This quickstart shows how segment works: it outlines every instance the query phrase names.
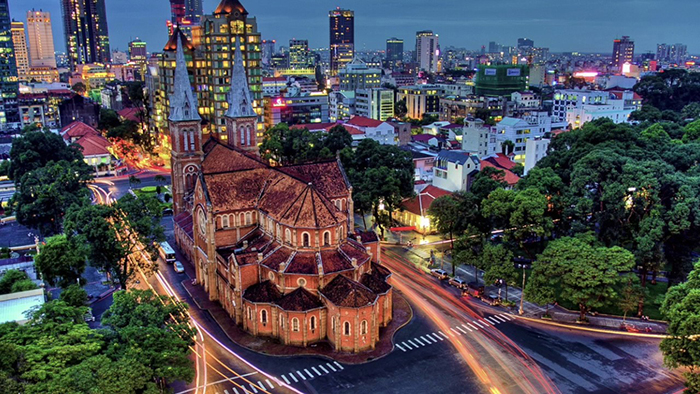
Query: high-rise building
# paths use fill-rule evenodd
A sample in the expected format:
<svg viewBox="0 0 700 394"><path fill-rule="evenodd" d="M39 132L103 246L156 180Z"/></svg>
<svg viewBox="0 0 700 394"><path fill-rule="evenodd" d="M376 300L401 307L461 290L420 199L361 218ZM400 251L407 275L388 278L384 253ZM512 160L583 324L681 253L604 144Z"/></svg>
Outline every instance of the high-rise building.
<svg viewBox="0 0 700 394"><path fill-rule="evenodd" d="M613 45L612 64L620 71L625 63L632 63L634 56L634 41L628 36L622 36L622 39L615 39Z"/></svg>
<svg viewBox="0 0 700 394"><path fill-rule="evenodd" d="M106 13L105 0L61 0L65 39L67 50L72 69L76 64L99 63L108 63L110 59L110 49Z"/></svg>
<svg viewBox="0 0 700 394"><path fill-rule="evenodd" d="M664 43L662 44L657 44L656 60L662 62L668 61L670 53L670 47L668 44Z"/></svg>
<svg viewBox="0 0 700 394"><path fill-rule="evenodd" d="M403 61L404 43L403 39L393 37L386 40L386 60L389 67L394 68Z"/></svg>
<svg viewBox="0 0 700 394"><path fill-rule="evenodd" d="M501 51L501 45L496 42L493 41L489 42L488 51L488 52L493 54L502 52Z"/></svg>
<svg viewBox="0 0 700 394"><path fill-rule="evenodd" d="M432 31L418 31L416 34L416 42L415 59L418 66L418 71L426 71L432 73L438 72L439 46L438 35L433 33Z"/></svg>
<svg viewBox="0 0 700 394"><path fill-rule="evenodd" d="M197 26L201 23L201 19L203 14L202 0L185 0L185 15L187 19L191 22L193 26Z"/></svg>
<svg viewBox="0 0 700 394"><path fill-rule="evenodd" d="M330 74L334 76L347 64L353 60L354 54L354 11L337 8L329 12L330 32Z"/></svg>
<svg viewBox="0 0 700 394"><path fill-rule="evenodd" d="M261 44L262 56L262 64L265 66L269 66L272 62L272 58L275 53L276 40L263 40Z"/></svg>
<svg viewBox="0 0 700 394"><path fill-rule="evenodd" d="M171 17L170 21L172 25L170 26L178 26L182 29L183 28L182 23L186 16L185 4L185 0L170 0L171 12Z"/></svg>
<svg viewBox="0 0 700 394"><path fill-rule="evenodd" d="M12 40L14 48L16 66L18 75L21 80L24 80L28 74L30 66L24 26L24 22L11 21L11 28Z"/></svg>
<svg viewBox="0 0 700 394"><path fill-rule="evenodd" d="M33 67L46 67L55 68L57 67L55 55L54 41L51 23L51 16L49 12L31 10L27 12L27 33L29 45L29 51L30 65Z"/></svg>
<svg viewBox="0 0 700 394"><path fill-rule="evenodd" d="M296 39L291 39L289 42L289 68L294 69L307 69L313 67L313 58L309 49L308 40Z"/></svg>
<svg viewBox="0 0 700 394"><path fill-rule="evenodd" d="M529 48L533 48L534 46L534 42L532 39L524 38L520 38L518 39L517 48L520 50L525 50Z"/></svg>
<svg viewBox="0 0 700 394"><path fill-rule="evenodd" d="M683 44L677 43L670 46L669 55L669 60L674 63L679 64L683 63L686 59L687 55L687 46Z"/></svg>
<svg viewBox="0 0 700 394"><path fill-rule="evenodd" d="M8 124L18 124L20 121L18 109L18 100L19 87L17 69L17 65L15 59L11 28L11 23L8 0L0 0L0 129L8 128Z"/></svg>
<svg viewBox="0 0 700 394"><path fill-rule="evenodd" d="M147 43L137 38L129 43L129 59L133 62L140 62L145 63L147 59Z"/></svg>

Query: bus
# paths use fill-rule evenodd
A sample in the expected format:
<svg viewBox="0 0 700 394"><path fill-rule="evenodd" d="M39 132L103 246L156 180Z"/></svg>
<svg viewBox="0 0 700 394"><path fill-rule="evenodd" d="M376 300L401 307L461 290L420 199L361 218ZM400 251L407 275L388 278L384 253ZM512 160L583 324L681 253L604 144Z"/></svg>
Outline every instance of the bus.
<svg viewBox="0 0 700 394"><path fill-rule="evenodd" d="M160 249L159 247L160 256L165 262L169 263L173 263L176 259L175 251L174 250L168 242L164 242L160 243Z"/></svg>

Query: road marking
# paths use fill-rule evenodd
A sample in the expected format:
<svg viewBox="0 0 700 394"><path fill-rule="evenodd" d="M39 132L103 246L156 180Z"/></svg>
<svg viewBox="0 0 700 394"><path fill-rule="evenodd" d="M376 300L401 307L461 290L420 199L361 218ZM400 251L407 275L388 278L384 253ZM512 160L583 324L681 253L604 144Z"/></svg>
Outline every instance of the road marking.
<svg viewBox="0 0 700 394"><path fill-rule="evenodd" d="M261 390L265 391L265 387L263 383L260 381L256 382L259 384L256 386L261 388Z"/></svg>
<svg viewBox="0 0 700 394"><path fill-rule="evenodd" d="M457 326L456 328L463 333L465 334L468 333L461 328L461 327Z"/></svg>
<svg viewBox="0 0 700 394"><path fill-rule="evenodd" d="M400 344L396 344L395 346L404 352L408 351L407 350L403 348Z"/></svg>
<svg viewBox="0 0 700 394"><path fill-rule="evenodd" d="M510 320L514 320L515 318L515 317L505 313L503 314L498 315L505 319Z"/></svg>
<svg viewBox="0 0 700 394"><path fill-rule="evenodd" d="M422 346L425 346L425 344L417 338L413 338L413 340L414 340Z"/></svg>
<svg viewBox="0 0 700 394"><path fill-rule="evenodd" d="M483 320L494 326L499 323L499 321L495 321L495 322L490 319L491 318L485 317L484 316Z"/></svg>
<svg viewBox="0 0 700 394"><path fill-rule="evenodd" d="M329 363L325 364L334 372L336 372L336 369Z"/></svg>
<svg viewBox="0 0 700 394"><path fill-rule="evenodd" d="M303 380L307 380L305 376L299 371L296 371L296 372Z"/></svg>
<svg viewBox="0 0 700 394"><path fill-rule="evenodd" d="M344 369L343 366L336 361L334 361L334 364L339 367L340 370L343 370Z"/></svg>
<svg viewBox="0 0 700 394"><path fill-rule="evenodd" d="M311 367L312 370L317 374L319 375L317 376L322 376L323 374L318 371L315 367Z"/></svg>
<svg viewBox="0 0 700 394"><path fill-rule="evenodd" d="M498 324L499 323L506 322L502 319L498 319L497 316L491 316L488 318L492 321L494 321Z"/></svg>
<svg viewBox="0 0 700 394"><path fill-rule="evenodd" d="M324 371L324 373L328 374L329 372L329 371L325 369L322 365L317 366Z"/></svg>
<svg viewBox="0 0 700 394"><path fill-rule="evenodd" d="M313 374L312 374L307 370L309 369L304 369L304 371L308 374L310 378L314 378Z"/></svg>
<svg viewBox="0 0 700 394"><path fill-rule="evenodd" d="M424 340L428 341L429 344L433 343L437 343L437 340L433 339L435 338L430 337L430 334L426 334L425 337L426 338L428 338ZM421 336L421 339L425 338L423 337L425 336Z"/></svg>
<svg viewBox="0 0 700 394"><path fill-rule="evenodd" d="M412 350L413 348L405 342L402 342L401 344L402 346L408 348L406 349Z"/></svg>
<svg viewBox="0 0 700 394"><path fill-rule="evenodd" d="M495 319L497 319L502 322L506 322L509 320L507 320L502 317L496 315L492 317Z"/></svg>
<svg viewBox="0 0 700 394"><path fill-rule="evenodd" d="M478 322L476 320L472 321L474 322L474 325L475 323L478 327L483 329L485 327L483 326Z"/></svg>
<svg viewBox="0 0 700 394"><path fill-rule="evenodd" d="M463 327L469 331L470 332L472 332L472 330L464 324L462 324L462 328Z"/></svg>
<svg viewBox="0 0 700 394"><path fill-rule="evenodd" d="M254 393L258 393L258 391L253 383L251 383L249 384L252 389Z"/></svg>
<svg viewBox="0 0 700 394"><path fill-rule="evenodd" d="M266 379L266 382L270 388L270 389L274 389L274 386L269 379Z"/></svg>
<svg viewBox="0 0 700 394"><path fill-rule="evenodd" d="M290 382L285 375L281 375L281 376L286 383L287 384L291 384Z"/></svg>
<svg viewBox="0 0 700 394"><path fill-rule="evenodd" d="M233 389L235 394L239 394L238 390L234 387L231 389ZM227 391L225 390L224 390L225 392Z"/></svg>
<svg viewBox="0 0 700 394"><path fill-rule="evenodd" d="M458 332L458 331L451 327L450 328L454 333L462 335Z"/></svg>
<svg viewBox="0 0 700 394"><path fill-rule="evenodd" d="M250 394L250 390L249 392L245 387L241 386L244 392L244 394Z"/></svg>
<svg viewBox="0 0 700 394"><path fill-rule="evenodd" d="M224 389L224 394L229 394L228 390ZM218 394L218 392L216 393Z"/></svg>
<svg viewBox="0 0 700 394"><path fill-rule="evenodd" d="M449 337L441 331L438 331L439 333L447 339L449 339Z"/></svg>
<svg viewBox="0 0 700 394"><path fill-rule="evenodd" d="M432 334L428 334L429 337L437 342L439 339L439 341L443 341L443 339L439 336L434 333L430 333Z"/></svg>
<svg viewBox="0 0 700 394"><path fill-rule="evenodd" d="M478 328L477 328L469 323L466 324L475 330L478 331Z"/></svg>
<svg viewBox="0 0 700 394"><path fill-rule="evenodd" d="M295 383L298 383L299 382L297 378L295 377L294 373L290 373L290 377L294 380Z"/></svg>
<svg viewBox="0 0 700 394"><path fill-rule="evenodd" d="M408 342L416 348L420 347L419 346L410 340L407 340L407 342Z"/></svg>

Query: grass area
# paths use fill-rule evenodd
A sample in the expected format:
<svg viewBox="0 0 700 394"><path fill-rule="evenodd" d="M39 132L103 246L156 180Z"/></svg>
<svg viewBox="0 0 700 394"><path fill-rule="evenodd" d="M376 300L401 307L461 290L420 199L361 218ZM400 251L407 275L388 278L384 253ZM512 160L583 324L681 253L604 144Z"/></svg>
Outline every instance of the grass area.
<svg viewBox="0 0 700 394"><path fill-rule="evenodd" d="M157 198L157 186L148 186L138 189L134 189L133 191L136 196L140 198L146 198L148 197ZM161 190L165 192L165 199L169 202L160 202L160 206L161 210L172 209L172 203L171 194L167 192L167 189L163 188Z"/></svg>

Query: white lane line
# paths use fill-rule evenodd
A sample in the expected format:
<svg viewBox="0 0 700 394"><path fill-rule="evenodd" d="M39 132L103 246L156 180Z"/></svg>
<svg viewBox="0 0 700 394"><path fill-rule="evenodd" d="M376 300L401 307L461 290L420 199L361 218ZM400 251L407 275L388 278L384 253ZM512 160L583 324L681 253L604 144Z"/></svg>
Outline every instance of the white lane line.
<svg viewBox="0 0 700 394"><path fill-rule="evenodd" d="M437 341L430 337L429 334L424 335L426 336L421 336L421 339L425 340L429 344L436 343Z"/></svg>
<svg viewBox="0 0 700 394"><path fill-rule="evenodd" d="M290 373L290 377L293 379L295 383L298 383L299 381L294 374L295 373Z"/></svg>
<svg viewBox="0 0 700 394"><path fill-rule="evenodd" d="M407 342L408 342L416 348L420 347L419 346L410 340L407 340Z"/></svg>
<svg viewBox="0 0 700 394"><path fill-rule="evenodd" d="M244 392L244 394L250 394L250 390L249 392L245 387L241 386Z"/></svg>
<svg viewBox="0 0 700 394"><path fill-rule="evenodd" d="M233 389L235 394L239 394L238 390L234 387L231 389Z"/></svg>
<svg viewBox="0 0 700 394"><path fill-rule="evenodd" d="M495 315L491 317L495 319L496 319L502 322L505 322L509 321L499 316Z"/></svg>
<svg viewBox="0 0 700 394"><path fill-rule="evenodd" d="M224 394L229 394L228 390L224 389ZM218 394L218 393L219 392L215 393Z"/></svg>
<svg viewBox="0 0 700 394"><path fill-rule="evenodd" d="M334 361L334 364L341 370L345 369L343 367L343 366L336 361Z"/></svg>
<svg viewBox="0 0 700 394"><path fill-rule="evenodd" d="M324 371L324 373L328 374L329 372L329 371L325 369L322 365L317 366L322 370Z"/></svg>
<svg viewBox="0 0 700 394"><path fill-rule="evenodd" d="M306 378L300 371L296 371L296 372L298 375L299 376L304 380L308 380Z"/></svg>
<svg viewBox="0 0 700 394"><path fill-rule="evenodd" d="M457 326L456 328L463 333L465 334L468 333L461 328L461 327Z"/></svg>
<svg viewBox="0 0 700 394"><path fill-rule="evenodd" d="M449 339L449 337L441 331L438 331L439 333L440 334L446 338L447 339Z"/></svg>
<svg viewBox="0 0 700 394"><path fill-rule="evenodd" d="M509 320L513 320L516 318L514 317L509 315L505 313L503 314L498 315L505 319Z"/></svg>
<svg viewBox="0 0 700 394"><path fill-rule="evenodd" d="M485 317L481 320L485 321L490 324L495 326L495 325L499 323L500 322L496 321L495 322L488 318L489 317Z"/></svg>
<svg viewBox="0 0 700 394"><path fill-rule="evenodd" d="M413 338L413 340L420 344L421 346L425 346L425 344L417 338Z"/></svg>
<svg viewBox="0 0 700 394"><path fill-rule="evenodd" d="M472 330L464 324L461 325L461 326L468 330L470 332L472 332Z"/></svg>
<svg viewBox="0 0 700 394"><path fill-rule="evenodd" d="M450 328L454 333L462 335L458 332L458 331L451 327Z"/></svg>
<svg viewBox="0 0 700 394"><path fill-rule="evenodd" d="M430 333L432 334L426 334L426 337L432 340L436 343L440 340L442 339L439 337L435 338L434 334Z"/></svg>
<svg viewBox="0 0 700 394"><path fill-rule="evenodd" d="M478 328L477 328L471 324L469 323L467 323L468 326L473 329L477 331L478 331Z"/></svg>
<svg viewBox="0 0 700 394"><path fill-rule="evenodd" d="M258 393L258 391L255 386L255 385L251 383L249 384L254 393Z"/></svg>
<svg viewBox="0 0 700 394"><path fill-rule="evenodd" d="M503 321L498 319L494 316L490 316L489 319L489 321L493 321L496 324L502 323Z"/></svg>
<svg viewBox="0 0 700 394"><path fill-rule="evenodd" d="M409 350L413 350L413 349L410 345L405 342L402 342L401 345Z"/></svg>
<svg viewBox="0 0 700 394"><path fill-rule="evenodd" d="M425 342L429 345L433 343L433 341L431 340L426 339L425 336L420 336L420 339L424 341Z"/></svg>
<svg viewBox="0 0 700 394"><path fill-rule="evenodd" d="M404 352L408 351L407 350L403 348L400 344L396 344L395 346Z"/></svg>
<svg viewBox="0 0 700 394"><path fill-rule="evenodd" d="M329 363L325 364L334 372L336 372L336 369Z"/></svg>
<svg viewBox="0 0 700 394"><path fill-rule="evenodd" d="M435 338L440 341L444 341L444 339L440 336L435 333L430 334L431 336L431 337Z"/></svg>
<svg viewBox="0 0 700 394"><path fill-rule="evenodd" d="M285 375L281 375L281 376L285 382L287 384L291 384L290 382Z"/></svg>
<svg viewBox="0 0 700 394"><path fill-rule="evenodd" d="M266 382L270 388L270 389L274 389L274 386L269 379L266 379Z"/></svg>
<svg viewBox="0 0 700 394"><path fill-rule="evenodd" d="M323 374L318 371L315 367L311 367L311 368L318 376L322 376Z"/></svg>
<svg viewBox="0 0 700 394"><path fill-rule="evenodd" d="M313 374L312 374L307 370L309 369L304 369L304 371L308 374L310 378L314 378Z"/></svg>
<svg viewBox="0 0 700 394"><path fill-rule="evenodd" d="M478 327L483 329L485 327L481 325L478 321L474 320L473 323L474 321L474 325L475 323Z"/></svg>

